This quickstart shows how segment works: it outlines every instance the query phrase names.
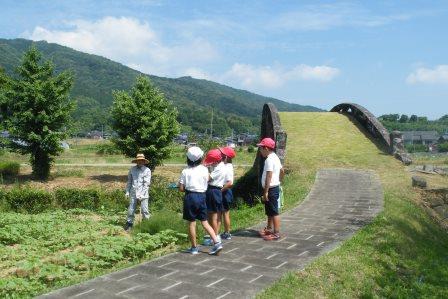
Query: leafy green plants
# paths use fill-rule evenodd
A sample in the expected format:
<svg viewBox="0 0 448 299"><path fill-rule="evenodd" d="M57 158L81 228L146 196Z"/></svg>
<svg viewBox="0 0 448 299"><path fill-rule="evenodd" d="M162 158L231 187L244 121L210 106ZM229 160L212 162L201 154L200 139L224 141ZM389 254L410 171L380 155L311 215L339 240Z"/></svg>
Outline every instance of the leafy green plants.
<svg viewBox="0 0 448 299"><path fill-rule="evenodd" d="M181 214L172 211L162 210L151 216L148 220L144 220L139 224L135 227L134 232L142 232L152 234L152 235L163 231L163 230L170 229L177 232L186 232L186 225L182 218Z"/></svg>
<svg viewBox="0 0 448 299"><path fill-rule="evenodd" d="M0 175L1 175L5 177L16 176L19 174L20 168L20 163L16 162L2 162L4 161L0 162Z"/></svg>

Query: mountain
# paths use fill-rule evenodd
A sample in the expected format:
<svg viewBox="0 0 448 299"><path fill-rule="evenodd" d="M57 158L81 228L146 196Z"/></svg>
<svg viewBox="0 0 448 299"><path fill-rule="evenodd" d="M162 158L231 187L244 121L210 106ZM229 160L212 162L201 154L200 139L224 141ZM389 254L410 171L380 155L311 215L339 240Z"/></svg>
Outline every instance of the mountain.
<svg viewBox="0 0 448 299"><path fill-rule="evenodd" d="M43 41L35 42L23 39L0 39L0 65L9 75L14 75L14 70L20 63L23 53L34 43L38 50L43 54L43 58L52 60L57 72L70 69L74 76L74 84L71 95L78 103L78 107L74 114L74 119L79 122L79 130L88 130L98 126L101 119L107 123L108 113L104 114L113 102L112 90L129 90L133 84L136 76L142 73L121 64L100 56L80 52L64 46ZM152 81L179 110L179 120L182 124L202 133L210 122L213 108L213 124L214 132L221 135L228 134L232 128L236 132L258 132L261 111L264 103L271 102L275 104L279 111L323 111L315 107L288 103L280 100L255 94L247 91L233 88L207 80L200 80L189 77L169 78L148 75ZM103 117L98 117L98 113L102 113Z"/></svg>

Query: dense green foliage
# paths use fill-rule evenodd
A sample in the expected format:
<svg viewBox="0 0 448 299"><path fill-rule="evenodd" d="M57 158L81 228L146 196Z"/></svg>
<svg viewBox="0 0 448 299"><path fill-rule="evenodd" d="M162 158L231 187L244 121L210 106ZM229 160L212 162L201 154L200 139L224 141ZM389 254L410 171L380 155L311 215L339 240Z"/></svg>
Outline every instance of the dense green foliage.
<svg viewBox="0 0 448 299"><path fill-rule="evenodd" d="M320 109L310 106L303 106L294 104L236 89L206 80L200 80L189 77L183 77L175 79L153 76L148 76L151 80L179 110L178 121L202 134L211 122L211 108L214 112L213 130L216 135L230 135L232 129L237 133L250 132L254 133L259 131L259 117L264 103L269 102L274 103L279 111L319 111ZM92 129L100 130L104 123L104 116L110 125L110 118L105 114L97 114L93 111L107 112L113 101L112 90L129 90L140 73L125 66L99 56L82 53L69 48L41 41L34 44L43 53L44 57L52 60L57 66L56 71L69 69L73 72L75 80L71 95L78 103L78 107L74 114L77 133ZM10 40L0 39L0 65L11 75L25 50L31 45L32 41L21 39Z"/></svg>
<svg viewBox="0 0 448 299"><path fill-rule="evenodd" d="M30 154L30 161L34 176L44 180L48 179L50 172L50 167L55 155L63 151L59 143L67 137L66 127L68 123L73 104L69 101L69 92L72 85L72 78L67 71L54 76L54 67L50 61L42 62L40 53L33 45L25 54L21 63L17 70L17 77L11 80L11 89L7 91L7 103L10 113L6 119L5 126L8 130L13 141L8 146L12 149L22 154Z"/></svg>
<svg viewBox="0 0 448 299"><path fill-rule="evenodd" d="M11 213L3 213L0 218L0 256L5 257L0 260L0 268L5 271L0 275L0 297L31 297L51 288L59 287L85 279L94 274L99 274L111 269L135 262L150 256L155 250L185 239L185 235L171 230L166 230L156 234L138 233L131 236L123 234L123 229L116 224L123 215L97 215L85 210L56 211L34 215Z"/></svg>
<svg viewBox="0 0 448 299"><path fill-rule="evenodd" d="M177 110L166 100L161 92L153 86L147 77L138 76L135 85L129 93L125 91L115 91L114 96L115 100L112 108L113 124L113 128L117 135L112 141L127 157L135 157L137 153L144 153L149 162L149 166L152 170L170 155L172 139L179 133L179 126L176 120L177 114Z"/></svg>
<svg viewBox="0 0 448 299"><path fill-rule="evenodd" d="M438 147L439 152L448 152L448 142L446 142L439 144Z"/></svg>
<svg viewBox="0 0 448 299"><path fill-rule="evenodd" d="M407 115L391 114L386 114L388 115L383 115L378 118L385 127L390 131L396 130L403 131L436 131L440 134L444 133L448 131L448 115L443 116L437 120L432 121L427 119L427 117L420 117L416 115L411 115L409 118Z"/></svg>
<svg viewBox="0 0 448 299"><path fill-rule="evenodd" d="M20 170L20 163L16 162L2 161L0 161L0 175L3 176L17 176Z"/></svg>

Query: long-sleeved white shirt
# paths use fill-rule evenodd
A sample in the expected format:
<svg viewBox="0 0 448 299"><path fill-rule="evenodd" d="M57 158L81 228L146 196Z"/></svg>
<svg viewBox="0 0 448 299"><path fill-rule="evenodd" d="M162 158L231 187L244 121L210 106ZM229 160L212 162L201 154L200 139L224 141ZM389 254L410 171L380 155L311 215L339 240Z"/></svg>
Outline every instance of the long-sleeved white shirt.
<svg viewBox="0 0 448 299"><path fill-rule="evenodd" d="M129 171L127 184L126 189L126 194L135 198L142 199L149 198L149 186L151 182L151 171L148 167L144 166L138 167L140 166L133 166Z"/></svg>

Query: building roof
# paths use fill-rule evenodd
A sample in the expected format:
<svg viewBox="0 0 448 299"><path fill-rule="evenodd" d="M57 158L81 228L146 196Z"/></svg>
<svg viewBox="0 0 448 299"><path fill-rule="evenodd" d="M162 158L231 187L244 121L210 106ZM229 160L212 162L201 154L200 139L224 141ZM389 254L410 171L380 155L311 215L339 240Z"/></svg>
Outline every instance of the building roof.
<svg viewBox="0 0 448 299"><path fill-rule="evenodd" d="M416 140L429 141L433 141L438 140L439 136L439 135L437 131L403 131L403 139L406 140Z"/></svg>

